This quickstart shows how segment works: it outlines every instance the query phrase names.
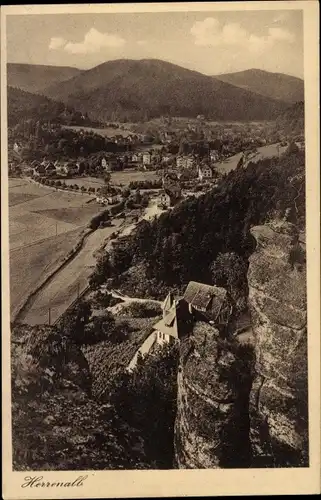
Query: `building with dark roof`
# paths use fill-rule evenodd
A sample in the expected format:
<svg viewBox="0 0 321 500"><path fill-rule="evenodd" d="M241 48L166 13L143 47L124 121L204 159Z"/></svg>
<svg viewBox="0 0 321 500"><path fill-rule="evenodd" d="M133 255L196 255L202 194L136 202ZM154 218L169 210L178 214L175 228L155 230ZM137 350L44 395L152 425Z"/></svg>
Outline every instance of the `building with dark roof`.
<svg viewBox="0 0 321 500"><path fill-rule="evenodd" d="M218 326L226 326L230 318L232 311L232 307L227 292L224 288L191 281L186 288L183 298L189 306L190 312L197 311L207 320Z"/></svg>
<svg viewBox="0 0 321 500"><path fill-rule="evenodd" d="M232 306L226 290L223 288L192 281L188 284L183 297L178 300L174 298L173 294L169 292L163 303L163 318L154 325L156 333L156 340L158 344L170 343L174 341L178 341L192 332L195 324L200 321L208 323L220 330L226 328L230 320L232 312Z"/></svg>

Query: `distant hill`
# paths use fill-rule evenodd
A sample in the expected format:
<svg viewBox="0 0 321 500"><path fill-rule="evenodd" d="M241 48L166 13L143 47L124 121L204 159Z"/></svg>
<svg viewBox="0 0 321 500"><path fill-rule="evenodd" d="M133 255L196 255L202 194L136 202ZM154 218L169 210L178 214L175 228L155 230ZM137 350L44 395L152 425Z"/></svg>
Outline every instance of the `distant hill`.
<svg viewBox="0 0 321 500"><path fill-rule="evenodd" d="M21 120L30 118L39 119L41 115L45 113L54 117L59 110L59 103L51 100L44 96L34 94L15 88L9 86L7 89L7 100L8 122L9 126L15 125L17 123ZM62 112L64 109L64 105L62 105Z"/></svg>
<svg viewBox="0 0 321 500"><path fill-rule="evenodd" d="M13 87L7 87L7 99L8 125L13 126L21 121L30 119L35 120L49 120L63 124L88 126L95 125L88 117L84 118L80 112L76 110L71 106L65 109L65 104L61 102L53 100L44 96L30 93Z"/></svg>
<svg viewBox="0 0 321 500"><path fill-rule="evenodd" d="M52 84L62 82L71 78L81 73L80 69L69 67L25 64L11 63L7 63L7 84L12 87L18 88L25 91L36 93L40 93L45 88Z"/></svg>
<svg viewBox="0 0 321 500"><path fill-rule="evenodd" d="M158 60L128 60L124 59L106 62L94 68L80 73L69 80L52 85L46 89L45 94L50 97L70 104L83 112L87 112L93 118L103 120L126 120L131 121L146 120L164 115L192 117L203 115L207 118L215 120L231 120L238 121L275 119L287 107L284 103L249 91L200 73L186 69L170 63Z"/></svg>
<svg viewBox="0 0 321 500"><path fill-rule="evenodd" d="M286 134L304 134L304 102L299 102L294 104L289 107L277 118L276 123L277 128Z"/></svg>
<svg viewBox="0 0 321 500"><path fill-rule="evenodd" d="M251 69L234 73L215 75L212 77L222 81L264 96L288 102L296 102L304 100L304 82L302 79L281 73L274 73L256 69Z"/></svg>

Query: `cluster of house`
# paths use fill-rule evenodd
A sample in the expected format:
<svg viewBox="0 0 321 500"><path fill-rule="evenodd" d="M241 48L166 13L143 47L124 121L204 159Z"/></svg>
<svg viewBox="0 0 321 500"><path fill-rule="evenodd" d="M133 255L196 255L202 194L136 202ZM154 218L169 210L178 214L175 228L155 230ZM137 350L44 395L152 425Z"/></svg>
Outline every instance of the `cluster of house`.
<svg viewBox="0 0 321 500"><path fill-rule="evenodd" d="M121 200L122 199L120 194L116 193L111 193L107 195L98 195L96 198L96 202L103 205L113 205L120 202Z"/></svg>
<svg viewBox="0 0 321 500"><path fill-rule="evenodd" d="M124 167L131 168L138 167L142 167L146 170L153 167L154 164L166 160L164 161L168 160L172 157L169 155L165 155L165 156L153 151L146 151L142 152L138 152L121 154L116 156L112 154L104 156L101 160L101 167L106 170L109 171L117 170L119 166Z"/></svg>
<svg viewBox="0 0 321 500"><path fill-rule="evenodd" d="M233 308L231 301L225 289L220 287L209 285L202 283L191 281L188 285L183 296L179 298L175 298L171 292L167 296L162 307L163 317L154 326L155 336L157 344L173 343L179 341L186 336L192 333L195 323L199 321L206 322L221 331L225 330L232 316Z"/></svg>
<svg viewBox="0 0 321 500"><path fill-rule="evenodd" d="M184 170L194 170L197 172L197 176L200 181L207 180L213 178L215 174L214 175L215 170L214 163L216 156L209 157L204 160L200 162L195 156L191 155L185 156L178 156L176 159L176 166L180 173L179 174L180 176L183 175Z"/></svg>
<svg viewBox="0 0 321 500"><path fill-rule="evenodd" d="M65 177L79 174L79 163L69 162L63 162L57 161L53 162L48 160L44 160L41 162L35 160L31 163L32 173L35 177L58 175L58 176Z"/></svg>

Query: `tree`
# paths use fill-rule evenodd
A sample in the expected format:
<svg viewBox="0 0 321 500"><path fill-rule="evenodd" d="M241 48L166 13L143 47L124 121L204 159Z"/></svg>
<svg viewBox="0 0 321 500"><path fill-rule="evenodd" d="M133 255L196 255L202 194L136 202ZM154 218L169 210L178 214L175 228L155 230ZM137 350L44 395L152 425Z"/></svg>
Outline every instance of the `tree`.
<svg viewBox="0 0 321 500"><path fill-rule="evenodd" d="M122 192L122 197L126 199L130 196L130 189L128 189L127 187L123 189Z"/></svg>
<svg viewBox="0 0 321 500"><path fill-rule="evenodd" d="M109 401L114 405L118 415L123 415L129 425L139 430L144 442L144 448L148 462L160 469L172 469L174 456L174 428L176 413L178 356L177 345L173 344L158 348L154 353L149 355L144 358L140 357L136 366L132 373L120 375L113 385Z"/></svg>
<svg viewBox="0 0 321 500"><path fill-rule="evenodd" d="M83 300L80 300L75 307L65 313L59 323L59 328L62 333L66 336L70 337L75 343L80 344L84 343L85 337L85 328L89 321L91 314L91 307L89 303Z"/></svg>
<svg viewBox="0 0 321 500"><path fill-rule="evenodd" d="M107 197L109 194L110 193L110 189L111 189L109 185L105 185L100 188L100 195L103 196Z"/></svg>
<svg viewBox="0 0 321 500"><path fill-rule="evenodd" d="M219 253L216 259L211 266L212 281L214 285L225 287L236 304L236 309L240 312L246 308L246 300L248 292L247 279L247 264L245 260L234 252L230 252L226 253Z"/></svg>
<svg viewBox="0 0 321 500"><path fill-rule="evenodd" d="M91 321L86 325L84 340L84 344L95 344L95 343L107 340L111 340L113 331L115 326L115 320L113 316L109 311L105 311L103 315L93 317Z"/></svg>
<svg viewBox="0 0 321 500"><path fill-rule="evenodd" d="M107 171L104 175L104 179L103 177L104 183L108 186L109 186L111 178L111 174L108 172Z"/></svg>
<svg viewBox="0 0 321 500"><path fill-rule="evenodd" d="M90 276L89 281L90 285L93 286L97 286L103 284L111 275L112 271L112 267L110 259L110 255L107 251L99 257L94 271L92 275Z"/></svg>
<svg viewBox="0 0 321 500"><path fill-rule="evenodd" d="M15 344L12 355L12 420L13 466L14 470L59 470L128 469L149 468L138 432L128 426L109 405L94 401L91 396L92 380L87 361L81 349L68 337L61 335L57 328L44 325L35 326L19 325L17 332L12 328L12 334L21 340L19 347Z"/></svg>
<svg viewBox="0 0 321 500"><path fill-rule="evenodd" d="M180 142L179 149L178 153L181 155L187 155L189 152L189 145L185 138L182 138Z"/></svg>
<svg viewBox="0 0 321 500"><path fill-rule="evenodd" d="M299 148L298 147L294 141L291 141L288 146L286 152L287 155L295 154L299 152Z"/></svg>

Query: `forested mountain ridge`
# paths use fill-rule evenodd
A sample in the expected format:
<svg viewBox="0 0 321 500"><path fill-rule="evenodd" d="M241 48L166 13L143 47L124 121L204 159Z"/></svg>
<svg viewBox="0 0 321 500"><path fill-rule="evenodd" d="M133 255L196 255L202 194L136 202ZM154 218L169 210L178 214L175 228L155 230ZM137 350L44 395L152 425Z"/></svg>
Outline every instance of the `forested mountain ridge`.
<svg viewBox="0 0 321 500"><path fill-rule="evenodd" d="M44 89L50 85L70 79L81 72L81 70L72 67L60 66L40 65L16 63L7 63L7 85L13 87L26 91L36 93L41 93Z"/></svg>
<svg viewBox="0 0 321 500"><path fill-rule="evenodd" d="M83 112L87 111L91 116L104 121L112 119L135 121L146 120L164 115L190 117L201 115L214 120L272 120L287 107L285 103L243 89L194 71L189 70L167 62L154 59L132 60L121 59L107 62L79 74L69 80L48 87L45 92L47 96L57 99L72 105Z"/></svg>
<svg viewBox="0 0 321 500"><path fill-rule="evenodd" d="M233 85L239 87L243 88L261 95L291 103L293 103L304 100L304 81L299 78L281 73L274 73L257 69L250 69L248 70L232 73L223 74L212 76L215 78Z"/></svg>
<svg viewBox="0 0 321 500"><path fill-rule="evenodd" d="M21 121L30 119L34 120L49 121L56 123L62 123L84 125L92 123L87 116L83 117L82 113L76 110L71 106L67 106L63 103L49 98L42 95L29 92L16 88L8 86L7 89L7 101L8 123L9 127L12 127Z"/></svg>
<svg viewBox="0 0 321 500"><path fill-rule="evenodd" d="M288 107L284 112L280 114L276 121L276 127L284 133L293 135L298 134L304 135L305 120L304 119L304 102L300 101Z"/></svg>

